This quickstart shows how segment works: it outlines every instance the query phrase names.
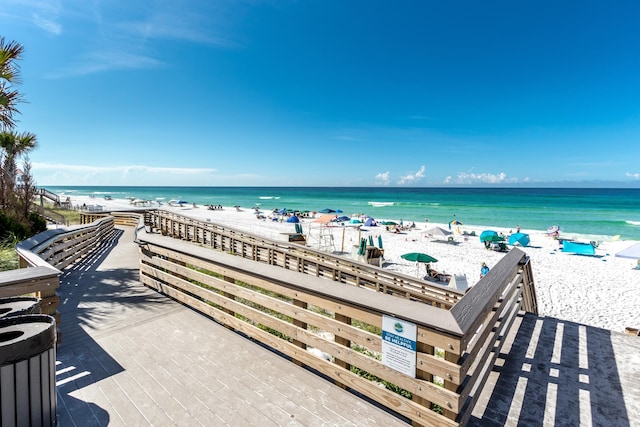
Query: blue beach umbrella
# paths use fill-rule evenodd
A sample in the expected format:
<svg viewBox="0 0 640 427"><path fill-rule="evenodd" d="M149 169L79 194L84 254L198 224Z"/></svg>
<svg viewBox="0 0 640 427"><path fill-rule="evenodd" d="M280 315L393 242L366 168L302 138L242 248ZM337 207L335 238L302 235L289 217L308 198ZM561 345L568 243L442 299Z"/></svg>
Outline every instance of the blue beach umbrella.
<svg viewBox="0 0 640 427"><path fill-rule="evenodd" d="M509 236L508 242L510 245L514 245L519 244L519 245L524 247L528 246L530 242L530 238L528 234L522 233L515 233Z"/></svg>

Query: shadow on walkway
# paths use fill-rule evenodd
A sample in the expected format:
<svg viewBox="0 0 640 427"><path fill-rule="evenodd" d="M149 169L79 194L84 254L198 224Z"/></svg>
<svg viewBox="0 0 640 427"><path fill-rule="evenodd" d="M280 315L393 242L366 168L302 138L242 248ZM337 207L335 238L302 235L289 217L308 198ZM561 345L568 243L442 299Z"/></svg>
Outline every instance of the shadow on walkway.
<svg viewBox="0 0 640 427"><path fill-rule="evenodd" d="M117 332L149 316L149 310L160 311L168 302L166 298L145 288L138 280L137 259L133 260L134 268L114 268L121 260L110 261L109 257L123 235L123 230L115 229L110 238L102 242L98 249L63 272L60 278L61 283L58 292L61 299L60 310L61 320L59 327L61 339L58 344L56 375L58 402L58 425L75 425L74 420L86 420L86 425L109 425L109 413L91 402L91 397L83 395L83 388L123 371L119 363L101 348L95 341L95 337Z"/></svg>
<svg viewBox="0 0 640 427"><path fill-rule="evenodd" d="M624 389L638 389L631 383L634 377L621 378L619 372L629 373L628 366L621 370L616 361L631 355L637 358L640 342L632 337L606 330L557 319L526 314L509 349L510 338L508 338L490 377L489 381L468 425L473 426L502 426L506 424L533 426L567 426L584 425L630 427L630 416L627 411ZM627 401L635 399L632 395L626 395ZM624 380L630 387L625 387Z"/></svg>

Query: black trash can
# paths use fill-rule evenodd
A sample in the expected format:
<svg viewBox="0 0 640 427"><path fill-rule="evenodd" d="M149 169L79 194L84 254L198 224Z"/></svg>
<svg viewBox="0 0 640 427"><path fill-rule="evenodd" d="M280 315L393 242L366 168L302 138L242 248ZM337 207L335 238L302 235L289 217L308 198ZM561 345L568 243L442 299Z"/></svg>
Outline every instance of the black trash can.
<svg viewBox="0 0 640 427"><path fill-rule="evenodd" d="M0 317L8 317L20 315L35 314L41 314L40 299L36 297L12 297L0 298Z"/></svg>
<svg viewBox="0 0 640 427"><path fill-rule="evenodd" d="M56 355L55 351L56 335L55 319L49 315L33 314L0 318L0 423L1 427L18 426L55 426L57 402L56 398L55 369Z"/></svg>

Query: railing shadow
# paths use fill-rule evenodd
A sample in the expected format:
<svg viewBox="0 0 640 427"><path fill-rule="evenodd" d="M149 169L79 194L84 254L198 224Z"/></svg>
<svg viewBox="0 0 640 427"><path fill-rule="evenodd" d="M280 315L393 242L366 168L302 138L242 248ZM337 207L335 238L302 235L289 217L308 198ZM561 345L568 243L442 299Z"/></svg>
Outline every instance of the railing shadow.
<svg viewBox="0 0 640 427"><path fill-rule="evenodd" d="M494 383L484 388L492 393L475 408L468 426L494 426L513 425L540 426L559 425L630 426L613 341L621 341L627 337L605 330L559 319L525 314L515 338L507 354L502 353L494 369ZM637 350L639 342L628 341Z"/></svg>
<svg viewBox="0 0 640 427"><path fill-rule="evenodd" d="M59 328L61 337L57 349L56 381L58 400L58 420L60 425L74 425L74 420L83 420L84 425L108 425L109 413L91 402L90 396L84 397L85 388L120 372L125 369L95 341L96 337L108 336L136 323L142 316L149 317L149 311L161 311L167 303L167 299L143 286L139 281L139 270L130 266L123 268L108 268L112 265L120 265L120 260L105 262L109 256L119 256L113 252L123 234L123 230L115 229L112 235L103 241L95 251L66 269L62 274L58 291L61 301L59 308L62 320ZM137 259L127 262L136 265Z"/></svg>

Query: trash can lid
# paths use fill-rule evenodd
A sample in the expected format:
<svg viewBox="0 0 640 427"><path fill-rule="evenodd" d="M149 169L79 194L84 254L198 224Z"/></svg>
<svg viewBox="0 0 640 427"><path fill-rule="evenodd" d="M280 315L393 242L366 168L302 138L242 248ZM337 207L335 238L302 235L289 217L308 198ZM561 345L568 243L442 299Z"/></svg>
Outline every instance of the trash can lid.
<svg viewBox="0 0 640 427"><path fill-rule="evenodd" d="M56 337L55 319L51 316L39 314L0 318L0 366L16 363L20 361L25 360L49 350L55 345Z"/></svg>
<svg viewBox="0 0 640 427"><path fill-rule="evenodd" d="M13 316L21 314L39 314L40 310L39 305L40 299L36 297L8 297L6 298L0 298L0 317L4 317Z"/></svg>

